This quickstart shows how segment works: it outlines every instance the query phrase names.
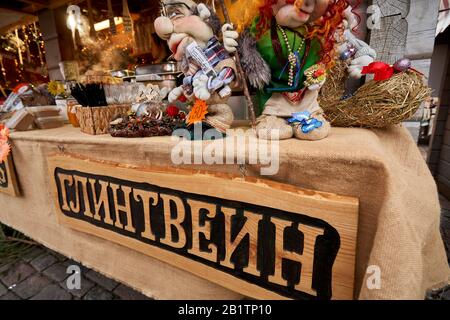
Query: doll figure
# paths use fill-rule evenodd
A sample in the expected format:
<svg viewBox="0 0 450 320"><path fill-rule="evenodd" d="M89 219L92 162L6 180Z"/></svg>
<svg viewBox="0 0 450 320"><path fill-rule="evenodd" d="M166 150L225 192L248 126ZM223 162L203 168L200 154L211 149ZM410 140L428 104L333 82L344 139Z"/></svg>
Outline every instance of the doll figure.
<svg viewBox="0 0 450 320"><path fill-rule="evenodd" d="M221 22L211 9L204 4L197 4L191 0L162 0L162 16L155 20L155 29L158 35L167 42L175 60L181 63L181 68L184 75L183 85L174 89L169 95L169 103L184 97L192 101L196 99L207 101L208 113L204 122L222 133L229 129L234 119L232 110L226 103L231 94L231 88L235 84L237 72L234 60L230 57L229 52L234 49L226 47L219 41L218 36L222 33ZM233 39L228 39L227 43L238 45Z"/></svg>
<svg viewBox="0 0 450 320"><path fill-rule="evenodd" d="M349 59L354 59L349 64L350 75L355 78L360 78L363 67L374 61L375 53L368 45L354 37L351 31L355 20L347 0L255 0L258 15L241 34L239 46L242 64L251 85L258 90L257 100L262 115L258 118L257 129L258 137L264 139L289 139L293 137L303 140L320 140L326 138L329 134L331 126L324 116L318 102L319 92L325 82L328 70L333 66L338 53L350 52ZM261 56L265 64L257 65ZM269 77L265 71L268 67L270 71ZM257 48L257 54L253 48Z"/></svg>

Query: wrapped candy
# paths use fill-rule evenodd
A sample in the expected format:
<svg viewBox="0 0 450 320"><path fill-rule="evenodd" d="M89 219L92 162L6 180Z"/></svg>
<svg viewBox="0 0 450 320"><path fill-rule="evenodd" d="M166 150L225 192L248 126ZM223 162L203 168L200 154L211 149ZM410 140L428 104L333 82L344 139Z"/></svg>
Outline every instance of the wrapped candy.
<svg viewBox="0 0 450 320"><path fill-rule="evenodd" d="M405 58L399 60L394 64L394 68L396 71L403 72L408 70L412 67L412 63L410 59Z"/></svg>

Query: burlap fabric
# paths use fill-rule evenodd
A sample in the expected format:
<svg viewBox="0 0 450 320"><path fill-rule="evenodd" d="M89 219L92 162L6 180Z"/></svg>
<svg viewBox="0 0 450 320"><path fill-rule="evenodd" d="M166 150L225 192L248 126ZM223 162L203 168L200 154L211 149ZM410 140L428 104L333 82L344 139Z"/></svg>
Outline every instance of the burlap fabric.
<svg viewBox="0 0 450 320"><path fill-rule="evenodd" d="M404 128L397 127L386 130L333 129L329 138L315 142L302 141L294 139L280 142L281 160L279 173L270 179L305 188L360 198L360 210L356 270L355 297L362 299L423 299L427 288L449 279L450 273L442 240L439 231L440 211L437 189L428 169L412 139ZM119 245L74 231L58 225L49 183L46 158L48 154L63 151L88 157L144 166L159 165L169 165L171 149L176 143L165 137L127 140L105 136L91 136L80 133L78 129L65 127L51 130L16 133L12 134L14 160L23 194L23 198L13 198L0 193L0 221L17 228L43 244L145 293L161 299L236 299L239 295L178 269ZM381 290L369 290L366 284L368 266L378 266L381 271ZM242 169L237 165L201 166L205 170L242 174ZM246 166L247 175L259 175L259 166Z"/></svg>

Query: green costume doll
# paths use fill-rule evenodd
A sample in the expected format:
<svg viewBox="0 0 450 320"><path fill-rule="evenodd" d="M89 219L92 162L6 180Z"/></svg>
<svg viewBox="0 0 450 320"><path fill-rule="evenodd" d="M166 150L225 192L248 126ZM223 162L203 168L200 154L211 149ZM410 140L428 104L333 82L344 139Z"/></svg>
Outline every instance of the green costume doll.
<svg viewBox="0 0 450 320"><path fill-rule="evenodd" d="M346 13L351 8L348 1L344 0L251 0L257 9L258 17L253 18L251 25L240 34L239 45L242 65L251 85L258 90L257 98L261 115L258 119L256 128L258 137L264 139L289 139L293 137L303 140L321 140L329 135L331 127L318 103L319 92L325 82L327 70L334 64L337 32L344 22ZM358 65L354 67L355 75L362 67Z"/></svg>
<svg viewBox="0 0 450 320"><path fill-rule="evenodd" d="M273 19L269 30L260 36L256 44L257 49L261 56L270 68L271 80L263 89L258 91L257 100L261 115L258 119L257 133L260 138L267 139L288 139L294 136L303 140L319 140L328 136L331 126L323 116L322 110L317 103L317 99L320 86L325 79L325 70L317 65L320 60L320 54L321 46L317 39L312 40L306 39L306 29L302 27L295 30L281 26ZM257 37L257 19L251 29L252 36ZM309 82L311 87L306 87Z"/></svg>

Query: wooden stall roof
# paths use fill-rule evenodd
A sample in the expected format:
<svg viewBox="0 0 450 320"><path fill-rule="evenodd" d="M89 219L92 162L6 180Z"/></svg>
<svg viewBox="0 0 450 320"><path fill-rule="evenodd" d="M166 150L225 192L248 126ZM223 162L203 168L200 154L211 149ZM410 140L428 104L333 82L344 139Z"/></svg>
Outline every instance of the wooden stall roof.
<svg viewBox="0 0 450 320"><path fill-rule="evenodd" d="M19 26L39 20L38 19L38 12L45 9L54 9L64 5L72 4L75 5L87 3L87 0L9 0L0 2L0 35L7 33ZM158 1L150 0L127 0L131 11L136 12L154 11L158 6ZM99 14L107 10L107 2L98 0L90 0L94 7L98 8ZM112 0L113 9L115 13L122 13L122 0Z"/></svg>
<svg viewBox="0 0 450 320"><path fill-rule="evenodd" d="M51 8L49 9L55 8L68 3L76 4L77 2L81 2L81 0L9 0L0 2L0 35L4 34L21 25L33 22L38 20L37 16L37 12L41 10Z"/></svg>

